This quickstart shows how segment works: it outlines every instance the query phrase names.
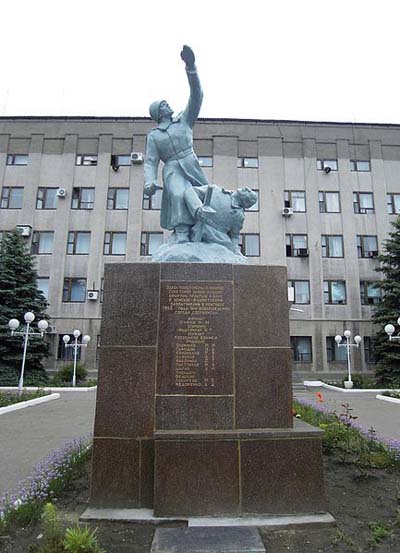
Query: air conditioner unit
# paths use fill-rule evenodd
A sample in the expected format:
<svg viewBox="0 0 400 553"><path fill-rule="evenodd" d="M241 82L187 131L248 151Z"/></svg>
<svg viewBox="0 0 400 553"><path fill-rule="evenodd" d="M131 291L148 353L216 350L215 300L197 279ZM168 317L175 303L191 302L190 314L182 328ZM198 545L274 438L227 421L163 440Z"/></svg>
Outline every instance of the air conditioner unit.
<svg viewBox="0 0 400 553"><path fill-rule="evenodd" d="M98 299L99 294L98 290L88 290L87 293L87 299L93 301L97 301Z"/></svg>
<svg viewBox="0 0 400 553"><path fill-rule="evenodd" d="M307 248L299 248L297 251L297 255L300 257L308 257L309 253Z"/></svg>
<svg viewBox="0 0 400 553"><path fill-rule="evenodd" d="M368 255L370 258L374 258L378 257L378 251L370 251L369 250Z"/></svg>
<svg viewBox="0 0 400 553"><path fill-rule="evenodd" d="M139 152L132 152L130 158L131 156L131 162L134 164L139 164L143 163L144 159L143 153Z"/></svg>
<svg viewBox="0 0 400 553"><path fill-rule="evenodd" d="M293 213L293 208L289 207L284 207L282 210L282 215L285 216L291 216Z"/></svg>
<svg viewBox="0 0 400 553"><path fill-rule="evenodd" d="M63 198L66 197L67 192L65 188L58 188L57 192L56 193L57 197Z"/></svg>
<svg viewBox="0 0 400 553"><path fill-rule="evenodd" d="M32 229L33 228L29 225L16 225L17 230L19 231L21 235L25 237L29 237L31 233Z"/></svg>

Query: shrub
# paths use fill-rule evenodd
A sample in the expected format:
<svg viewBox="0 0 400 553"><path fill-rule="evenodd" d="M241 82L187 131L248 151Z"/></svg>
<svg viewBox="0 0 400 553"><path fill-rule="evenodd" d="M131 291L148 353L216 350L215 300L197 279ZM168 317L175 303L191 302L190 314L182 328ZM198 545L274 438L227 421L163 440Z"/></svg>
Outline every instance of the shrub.
<svg viewBox="0 0 400 553"><path fill-rule="evenodd" d="M66 365L53 377L53 384L55 379L58 377L61 382L72 382L73 378L73 363ZM76 367L76 382L80 382L85 380L88 374L86 368L82 365L78 363Z"/></svg>
<svg viewBox="0 0 400 553"><path fill-rule="evenodd" d="M353 388L360 389L371 389L376 388L377 384L376 385L375 379L372 378L363 374L357 373L353 373L351 377L351 378L353 382ZM347 376L342 382L347 381ZM344 388L344 383L343 386Z"/></svg>
<svg viewBox="0 0 400 553"><path fill-rule="evenodd" d="M91 529L87 526L82 528L78 525L74 526L76 527L68 528L65 533L65 537L63 541L65 551L69 553L103 553L103 551L98 544L96 535L97 529Z"/></svg>

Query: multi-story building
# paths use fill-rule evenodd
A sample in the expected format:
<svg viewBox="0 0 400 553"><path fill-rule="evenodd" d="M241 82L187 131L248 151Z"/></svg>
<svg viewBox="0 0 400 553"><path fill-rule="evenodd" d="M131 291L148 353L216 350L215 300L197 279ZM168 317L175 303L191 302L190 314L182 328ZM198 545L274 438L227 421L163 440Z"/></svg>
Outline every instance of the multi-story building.
<svg viewBox="0 0 400 553"><path fill-rule="evenodd" d="M210 181L230 189L246 185L258 192L258 203L248 212L242 237L242 249L251 264L287 265L289 284L294 290L294 304L290 314L290 329L294 358L294 369L303 375L322 373L339 374L345 372L345 352L337 347L333 337L348 328L363 337L362 346L354 355L355 369L365 371L373 369L371 309L381 299L373 284L380 276L375 270L378 264L376 257L395 217L400 213L400 125L393 125L251 120L201 119L195 127L195 150ZM89 370L95 369L99 350L104 263L149 262L153 251L168 236L159 226L160 193L150 198L143 197L143 160L147 133L153 125L148 118L40 117L1 117L0 122L0 231L6 231L18 225L25 227L26 242L36 256L40 286L48 298L52 328L51 339L53 355L48 368L56 368L65 355L61 337L77 328L93 337L86 351L81 353Z"/></svg>

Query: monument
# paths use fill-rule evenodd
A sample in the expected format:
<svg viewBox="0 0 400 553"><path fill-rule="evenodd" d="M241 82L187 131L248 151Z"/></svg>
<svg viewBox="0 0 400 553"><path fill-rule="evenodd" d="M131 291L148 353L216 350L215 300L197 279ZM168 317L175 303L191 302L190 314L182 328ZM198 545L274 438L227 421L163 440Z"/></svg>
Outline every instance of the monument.
<svg viewBox="0 0 400 553"><path fill-rule="evenodd" d="M249 188L231 192L208 182L193 151L192 129L200 109L202 94L192 49L184 46L181 56L185 63L190 87L190 98L187 108L175 118L166 100L154 102L149 109L158 126L149 133L145 167L145 192L152 195L160 186L156 179L159 161L164 161L161 226L172 231L171 239L155 256L155 263L106 264L100 361L95 426L91 504L96 507L149 508L155 518L237 517L243 520L253 517L314 515L326 512L321 455L321 431L293 419L291 370L292 354L290 349L286 266L249 266L239 251L239 236L244 220L244 209L256 200Z"/></svg>

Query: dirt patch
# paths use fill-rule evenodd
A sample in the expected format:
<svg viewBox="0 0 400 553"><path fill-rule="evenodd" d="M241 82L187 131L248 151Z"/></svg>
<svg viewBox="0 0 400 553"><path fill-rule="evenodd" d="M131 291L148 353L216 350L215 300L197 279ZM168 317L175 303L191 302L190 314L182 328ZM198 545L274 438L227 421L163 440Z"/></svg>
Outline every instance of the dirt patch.
<svg viewBox="0 0 400 553"><path fill-rule="evenodd" d="M337 528L280 531L260 530L268 553L359 553L373 550L369 544L372 533L368 526L369 522L377 522L391 529L392 535L384 539L377 547L378 553L391 553L400 552L400 517L396 525L396 512L400 507L400 487L399 472L384 470L372 472L368 478L359 478L356 467L341 463L334 455L324 455L325 483L330 510L337 522ZM155 527L143 524L100 522L91 526L98 526L98 535L101 546L109 553L149 553ZM89 467L86 467L86 472L72 484L59 500L57 504L66 526L75 523L86 507L89 499ZM31 527L17 530L7 537L0 538L0 551L6 553L26 553L29 543L40 543L41 527L39 523Z"/></svg>

